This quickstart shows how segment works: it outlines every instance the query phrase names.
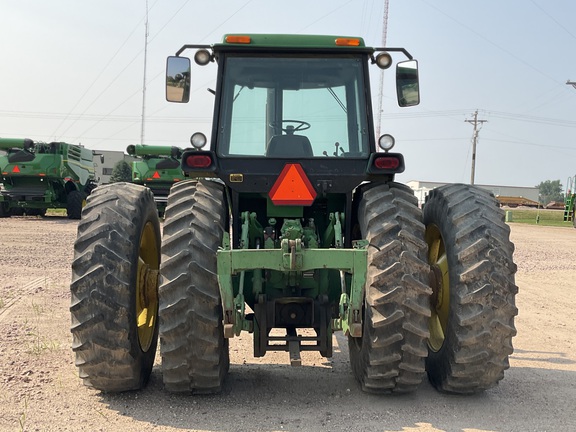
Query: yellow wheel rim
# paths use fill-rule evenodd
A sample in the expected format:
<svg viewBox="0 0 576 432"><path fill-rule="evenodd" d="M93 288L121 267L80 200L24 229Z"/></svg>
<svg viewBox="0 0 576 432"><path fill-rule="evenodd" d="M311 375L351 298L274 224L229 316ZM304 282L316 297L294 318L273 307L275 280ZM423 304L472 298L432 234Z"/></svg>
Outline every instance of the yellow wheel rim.
<svg viewBox="0 0 576 432"><path fill-rule="evenodd" d="M431 284L433 292L431 300L431 317L429 323L429 328L430 334L429 345L432 351L436 352L440 350L444 342L449 320L450 298L449 270L445 247L440 231L436 225L431 224L426 229L426 239L428 246L428 261L431 267Z"/></svg>
<svg viewBox="0 0 576 432"><path fill-rule="evenodd" d="M157 252L158 248L158 240L152 223L148 222L145 226L140 241L136 287L136 316L138 333L138 337L141 349L146 352L150 347L153 341L157 319L158 303L158 287L159 261Z"/></svg>

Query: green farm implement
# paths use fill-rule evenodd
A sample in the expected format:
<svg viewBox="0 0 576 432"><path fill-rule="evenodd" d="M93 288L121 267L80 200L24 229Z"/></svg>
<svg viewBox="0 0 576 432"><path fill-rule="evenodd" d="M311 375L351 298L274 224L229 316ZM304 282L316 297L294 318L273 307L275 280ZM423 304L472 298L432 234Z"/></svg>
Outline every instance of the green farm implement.
<svg viewBox="0 0 576 432"><path fill-rule="evenodd" d="M0 138L0 149L6 153L0 156L0 168L2 188L0 192L0 217L25 214L29 215L44 216L48 208L66 208L70 219L80 219L82 209L87 197L97 185L94 171L93 151L80 146L61 142L35 142L29 139Z"/></svg>
<svg viewBox="0 0 576 432"><path fill-rule="evenodd" d="M172 146L145 145L139 144L137 145L131 145L127 147L127 154L137 157L132 163L132 182L141 185L148 187L153 193L160 217L164 214L170 189L175 183L184 179L184 175L181 168L181 163L182 149Z"/></svg>

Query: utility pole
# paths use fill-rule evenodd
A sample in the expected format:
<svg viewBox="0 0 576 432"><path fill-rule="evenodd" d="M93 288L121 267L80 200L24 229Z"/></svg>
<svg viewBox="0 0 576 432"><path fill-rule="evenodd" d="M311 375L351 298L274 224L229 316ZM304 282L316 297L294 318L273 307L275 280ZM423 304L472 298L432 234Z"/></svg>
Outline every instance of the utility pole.
<svg viewBox="0 0 576 432"><path fill-rule="evenodd" d="M478 110L476 110L474 114L474 120L466 120L464 121L470 123L474 125L473 136L473 149L472 154L471 175L471 179L470 184L474 186L475 173L476 151L477 142L479 131L483 123L487 122L487 120L478 120ZM480 125L480 128L477 126Z"/></svg>

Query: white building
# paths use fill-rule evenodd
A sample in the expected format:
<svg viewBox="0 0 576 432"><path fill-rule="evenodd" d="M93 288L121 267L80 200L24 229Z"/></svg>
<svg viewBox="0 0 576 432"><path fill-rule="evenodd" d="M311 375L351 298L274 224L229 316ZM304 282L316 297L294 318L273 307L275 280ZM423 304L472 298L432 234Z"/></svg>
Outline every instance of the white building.
<svg viewBox="0 0 576 432"><path fill-rule="evenodd" d="M535 201L539 201L539 188L535 187L497 186L499 185L474 185L491 192L496 196L518 197L525 198ZM413 180L406 183L413 190L418 200L420 206L424 203L429 191L438 187L445 185L447 183L435 182L429 182Z"/></svg>
<svg viewBox="0 0 576 432"><path fill-rule="evenodd" d="M96 177L99 178L98 184L103 185L109 183L112 172L114 167L119 161L124 160L130 164L135 158L126 154L122 151L96 150L94 158ZM102 163L99 155L103 156L104 161Z"/></svg>

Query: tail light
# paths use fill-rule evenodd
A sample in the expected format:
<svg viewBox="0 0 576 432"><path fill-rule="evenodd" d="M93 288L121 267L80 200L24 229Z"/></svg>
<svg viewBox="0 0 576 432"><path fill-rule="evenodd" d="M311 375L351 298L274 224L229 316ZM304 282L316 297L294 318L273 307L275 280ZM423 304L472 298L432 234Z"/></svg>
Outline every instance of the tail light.
<svg viewBox="0 0 576 432"><path fill-rule="evenodd" d="M199 172L203 173L210 172L216 172L217 168L217 161L214 153L212 151L192 150L190 149L183 152L182 159L181 168L184 173L190 173Z"/></svg>
<svg viewBox="0 0 576 432"><path fill-rule="evenodd" d="M212 158L208 155L203 154L199 155L189 155L185 160L188 167L197 169L198 168L209 168L212 164Z"/></svg>
<svg viewBox="0 0 576 432"><path fill-rule="evenodd" d="M375 153L371 154L367 171L370 174L380 175L381 174L398 174L404 172L405 167L403 155L399 153L391 153L387 152L385 153Z"/></svg>
<svg viewBox="0 0 576 432"><path fill-rule="evenodd" d="M374 167L380 170L396 170L400 165L400 159L394 156L386 155L384 156L380 156L375 158L373 163Z"/></svg>

